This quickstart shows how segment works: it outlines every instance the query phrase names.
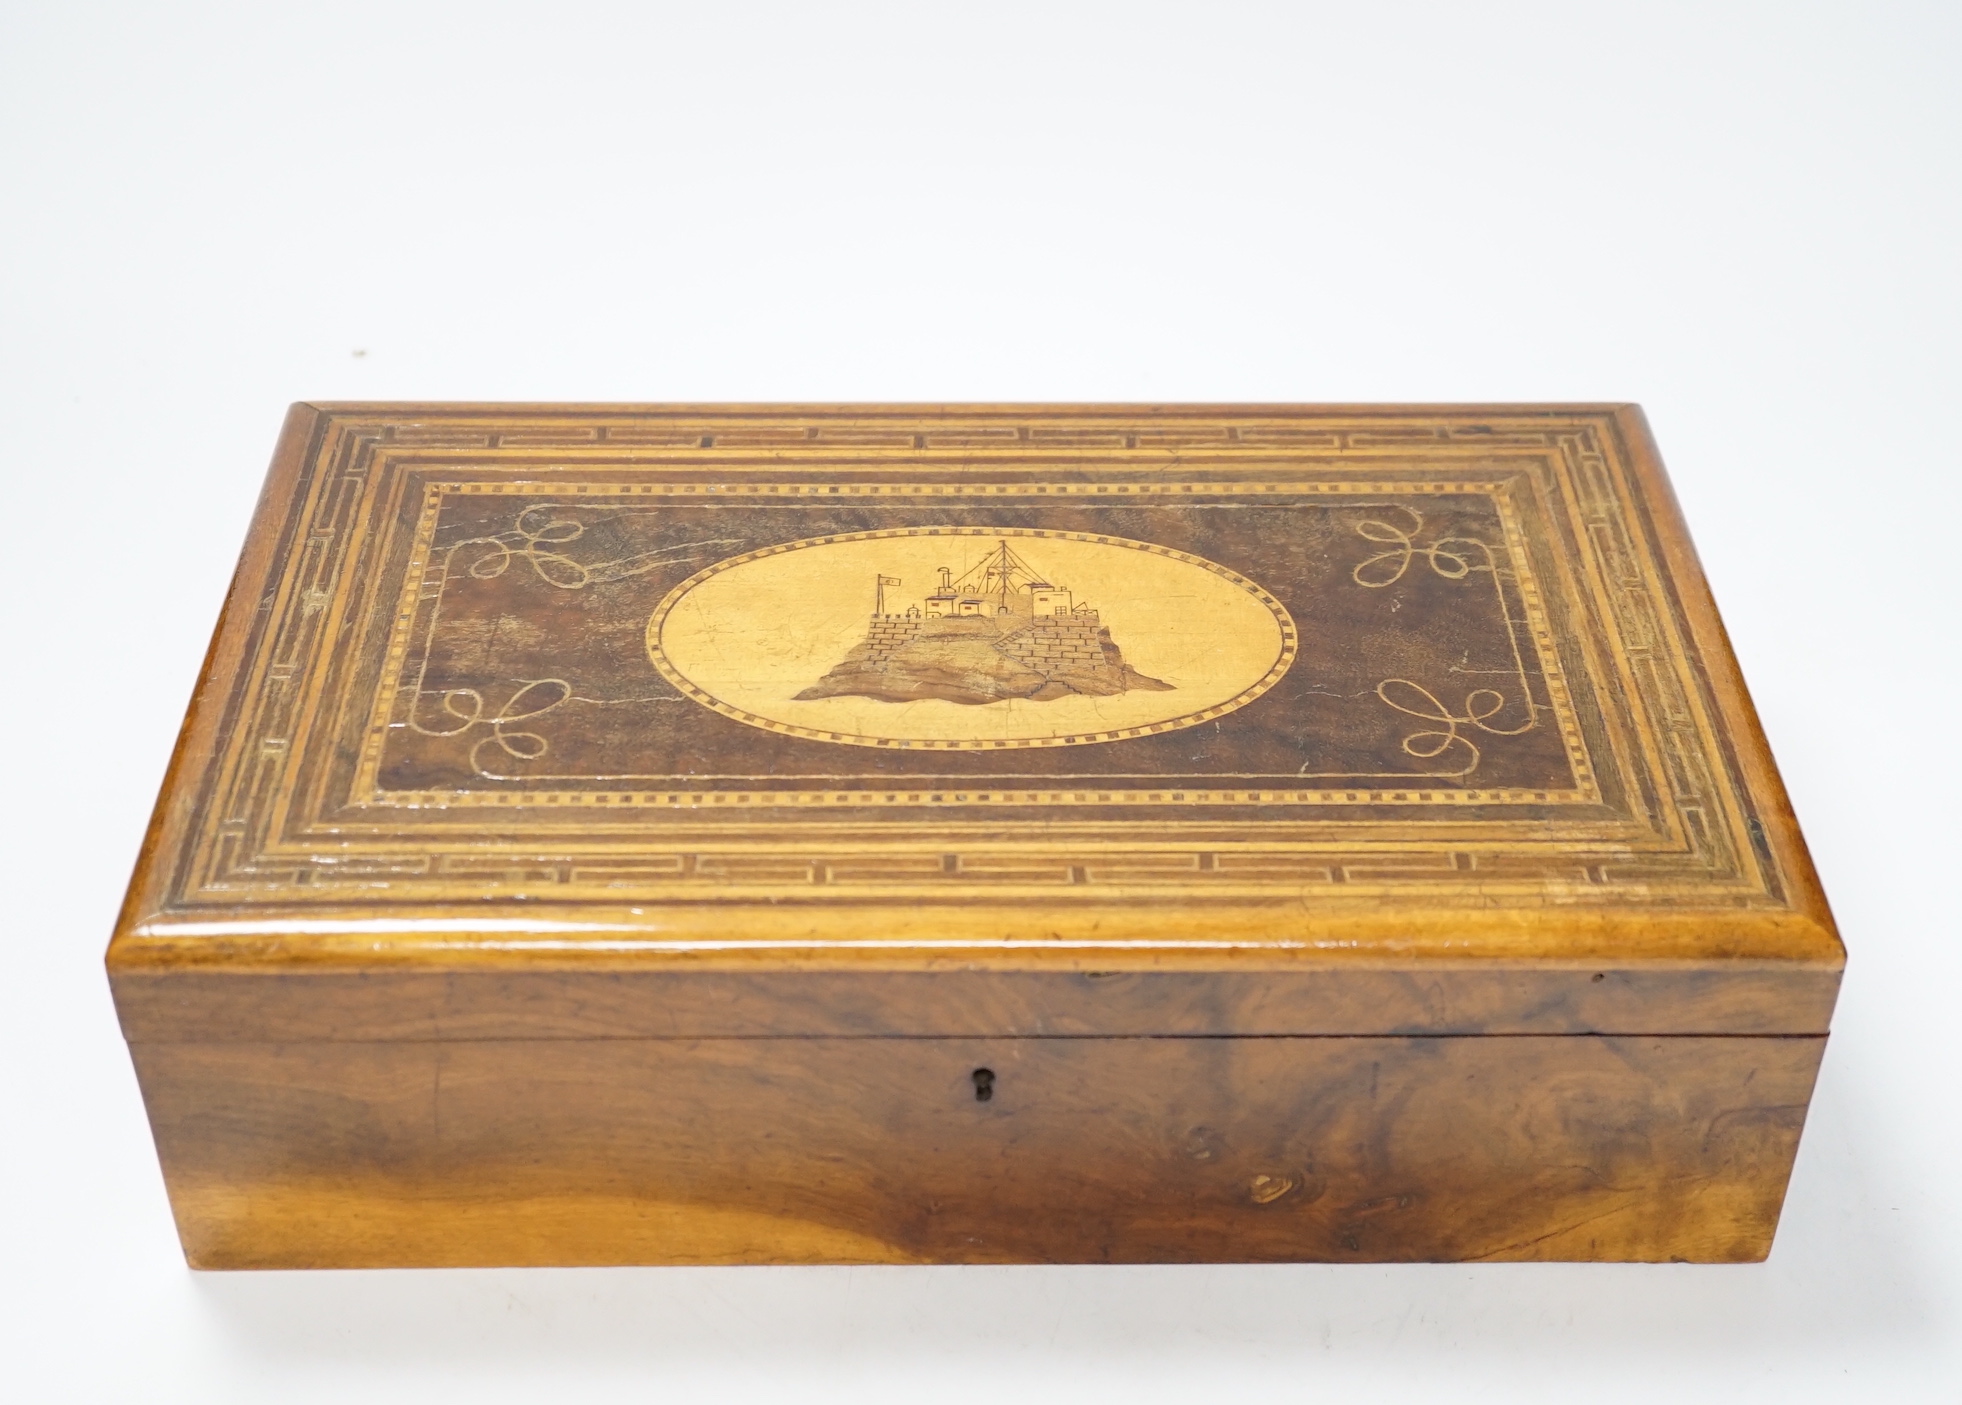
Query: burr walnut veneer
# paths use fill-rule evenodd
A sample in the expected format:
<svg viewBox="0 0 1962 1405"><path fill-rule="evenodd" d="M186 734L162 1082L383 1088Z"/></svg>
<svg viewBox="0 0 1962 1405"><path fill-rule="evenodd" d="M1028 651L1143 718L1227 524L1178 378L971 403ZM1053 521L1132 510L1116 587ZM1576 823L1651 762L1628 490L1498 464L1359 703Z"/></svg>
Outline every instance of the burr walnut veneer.
<svg viewBox="0 0 1962 1405"><path fill-rule="evenodd" d="M1839 981L1843 953L1640 413L1631 406L1288 407L296 405L290 415L107 961L187 1256L203 1267L873 1261L1756 1259L1768 1252Z"/></svg>

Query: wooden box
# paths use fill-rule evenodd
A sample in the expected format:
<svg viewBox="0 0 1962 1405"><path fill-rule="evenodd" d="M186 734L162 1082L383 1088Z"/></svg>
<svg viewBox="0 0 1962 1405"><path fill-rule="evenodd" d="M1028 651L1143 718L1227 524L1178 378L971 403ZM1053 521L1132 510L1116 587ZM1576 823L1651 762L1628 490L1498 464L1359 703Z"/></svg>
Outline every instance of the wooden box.
<svg viewBox="0 0 1962 1405"><path fill-rule="evenodd" d="M298 405L291 413L107 962L187 1256L199 1267L516 1264L1292 1260L1755 1260L1769 1251L1844 956L1641 415L1634 407L831 407Z"/></svg>

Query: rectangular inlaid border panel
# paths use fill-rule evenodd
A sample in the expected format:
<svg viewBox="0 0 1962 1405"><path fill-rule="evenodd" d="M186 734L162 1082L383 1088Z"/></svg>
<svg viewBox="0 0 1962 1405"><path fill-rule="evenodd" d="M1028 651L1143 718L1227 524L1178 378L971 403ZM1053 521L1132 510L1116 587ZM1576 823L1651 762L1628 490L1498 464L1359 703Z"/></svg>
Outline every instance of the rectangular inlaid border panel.
<svg viewBox="0 0 1962 1405"><path fill-rule="evenodd" d="M672 896L914 899L969 889L995 896L1281 895L1323 886L1344 899L1422 890L1428 902L1782 906L1781 883L1714 713L1611 413L1192 411L1112 425L1125 411L855 411L683 412L576 410L431 413L428 423L397 422L373 410L330 416L319 425L274 550L281 554L225 692L221 743L172 868L171 905L423 900L492 895L628 901ZM389 577L389 512L414 520L413 491L462 467L535 486L619 475L736 483L811 478L1033 474L1091 467L1149 482L1174 470L1189 478L1201 460L1219 477L1338 470L1374 480L1395 469L1440 481L1500 459L1556 532L1530 554L1547 600L1574 614L1573 649L1598 689L1601 735L1587 749L1615 801L1578 814L1526 803L1338 806L1241 794L1192 819L1059 807L1038 837L1016 838L995 819L933 811L901 839L875 825L798 826L797 806L777 806L766 818L698 812L655 835L614 802L531 808L522 833L498 825L499 807L363 806L351 781L378 682L379 656L328 647L364 619L386 618L401 576Z"/></svg>
<svg viewBox="0 0 1962 1405"><path fill-rule="evenodd" d="M1492 502L1505 536L1506 566L1494 568L1502 620L1515 654L1530 655L1551 709L1577 788L1527 789L1470 785L1418 769L1395 778L1359 773L1319 773L1292 784L1272 774L1197 773L1174 785L1161 775L1054 771L1023 776L864 775L851 790L808 784L759 788L772 777L657 774L606 777L616 785L588 784L580 788L385 790L377 779L385 743L398 718L398 695L427 654L451 572L446 554L432 546L447 495L507 495L575 510L721 493L720 485L663 484L454 482L426 482L377 697L362 745L354 802L427 808L523 805L693 807L721 805L990 806L1127 805L1169 806L1598 804L1601 800L1514 506L1506 492L1509 482L1160 481L1142 485L1089 482L992 482L984 478L955 484L782 482L744 483L727 494L741 504L755 498L833 506L838 497L910 501L919 495L1011 506L1032 499L1081 499L1116 491L1154 502L1404 498L1438 494L1482 495ZM985 741L911 743L922 751L985 748ZM941 528L893 528L872 535L919 537L947 534ZM1403 543L1403 565L1426 552L1424 545ZM1506 582L1516 593L1525 618L1513 618ZM964 528L963 535L986 535L983 528Z"/></svg>

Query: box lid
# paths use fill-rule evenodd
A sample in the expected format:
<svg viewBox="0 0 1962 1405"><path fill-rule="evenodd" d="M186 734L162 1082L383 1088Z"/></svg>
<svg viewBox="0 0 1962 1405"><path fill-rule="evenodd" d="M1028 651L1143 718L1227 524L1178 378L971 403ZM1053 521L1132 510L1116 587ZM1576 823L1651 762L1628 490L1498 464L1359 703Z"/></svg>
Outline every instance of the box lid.
<svg viewBox="0 0 1962 1405"><path fill-rule="evenodd" d="M1821 1032L1843 953L1640 412L1632 406L495 406L342 404L293 407L109 956L130 1038L355 1038L655 1034Z"/></svg>

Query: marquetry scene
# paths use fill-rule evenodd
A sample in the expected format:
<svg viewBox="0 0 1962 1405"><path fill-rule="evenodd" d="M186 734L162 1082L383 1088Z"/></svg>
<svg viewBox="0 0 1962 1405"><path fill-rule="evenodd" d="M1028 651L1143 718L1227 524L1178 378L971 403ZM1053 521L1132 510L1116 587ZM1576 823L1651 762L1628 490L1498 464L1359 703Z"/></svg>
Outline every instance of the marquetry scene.
<svg viewBox="0 0 1962 1405"><path fill-rule="evenodd" d="M1132 669L1095 606L1077 602L1068 586L1050 581L1002 540L956 579L952 567L938 566L939 583L921 602L889 612L886 589L905 585L902 577L875 575L875 604L865 638L819 682L795 695L801 701L856 695L895 703L936 699L968 705L1023 699L1044 702L1072 696L1106 697L1133 689L1168 691L1176 686Z"/></svg>
<svg viewBox="0 0 1962 1405"><path fill-rule="evenodd" d="M682 692L731 716L804 738L887 746L1103 743L1197 724L1249 702L1284 675L1294 655L1294 627L1275 597L1224 568L1147 543L1002 526L993 538L945 525L938 531L900 528L787 544L720 563L678 587L650 622L648 643L655 664ZM927 583L916 597L904 594L909 579Z"/></svg>

